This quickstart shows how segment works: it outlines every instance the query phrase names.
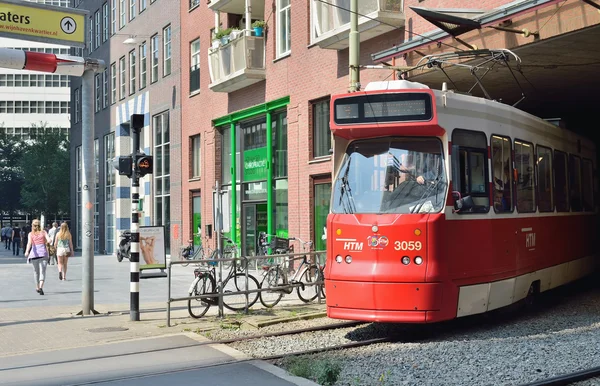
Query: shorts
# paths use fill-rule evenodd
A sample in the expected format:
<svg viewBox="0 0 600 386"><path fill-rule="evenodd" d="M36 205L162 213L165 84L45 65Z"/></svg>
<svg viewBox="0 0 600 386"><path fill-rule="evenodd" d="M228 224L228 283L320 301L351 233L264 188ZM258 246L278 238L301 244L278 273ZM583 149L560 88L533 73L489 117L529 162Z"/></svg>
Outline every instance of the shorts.
<svg viewBox="0 0 600 386"><path fill-rule="evenodd" d="M70 256L70 250L69 248L59 247L57 249L57 256Z"/></svg>

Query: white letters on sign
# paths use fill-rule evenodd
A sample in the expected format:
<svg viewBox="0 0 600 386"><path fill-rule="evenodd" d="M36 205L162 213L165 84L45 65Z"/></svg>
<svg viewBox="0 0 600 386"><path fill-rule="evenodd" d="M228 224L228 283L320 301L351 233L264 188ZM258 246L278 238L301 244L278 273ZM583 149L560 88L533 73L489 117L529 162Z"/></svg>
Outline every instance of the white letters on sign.
<svg viewBox="0 0 600 386"><path fill-rule="evenodd" d="M349 251L362 251L363 247L363 242L345 242L344 245L344 250Z"/></svg>
<svg viewBox="0 0 600 386"><path fill-rule="evenodd" d="M536 234L532 232L526 234L526 248L534 248L536 244L535 243L535 238Z"/></svg>
<svg viewBox="0 0 600 386"><path fill-rule="evenodd" d="M394 249L397 250L408 250L412 251L413 250L417 250L417 251L422 249L422 243L419 241L395 241L394 244Z"/></svg>

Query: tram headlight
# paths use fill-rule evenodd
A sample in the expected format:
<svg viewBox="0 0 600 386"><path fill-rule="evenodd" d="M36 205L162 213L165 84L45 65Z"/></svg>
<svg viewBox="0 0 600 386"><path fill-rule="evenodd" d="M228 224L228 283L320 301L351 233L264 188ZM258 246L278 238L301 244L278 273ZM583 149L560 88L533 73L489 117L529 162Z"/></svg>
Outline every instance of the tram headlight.
<svg viewBox="0 0 600 386"><path fill-rule="evenodd" d="M421 265L423 262L423 258L419 256L416 256L414 260L415 264L417 265Z"/></svg>
<svg viewBox="0 0 600 386"><path fill-rule="evenodd" d="M408 256L403 256L401 260L402 264L407 265L409 265L411 260L410 259Z"/></svg>
<svg viewBox="0 0 600 386"><path fill-rule="evenodd" d="M341 255L337 255L335 260L336 260L337 263L341 263L343 261L343 257Z"/></svg>
<svg viewBox="0 0 600 386"><path fill-rule="evenodd" d="M350 264L352 261L352 257L349 255L348 254L345 258L346 263Z"/></svg>

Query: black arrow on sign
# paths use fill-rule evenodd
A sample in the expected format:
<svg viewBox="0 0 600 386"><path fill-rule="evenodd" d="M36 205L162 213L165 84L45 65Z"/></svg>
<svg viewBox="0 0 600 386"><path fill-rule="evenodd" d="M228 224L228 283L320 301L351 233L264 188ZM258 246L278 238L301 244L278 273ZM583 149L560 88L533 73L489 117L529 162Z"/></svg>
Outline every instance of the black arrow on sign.
<svg viewBox="0 0 600 386"><path fill-rule="evenodd" d="M65 23L66 28L69 30L70 30L73 25L70 20L67 20Z"/></svg>

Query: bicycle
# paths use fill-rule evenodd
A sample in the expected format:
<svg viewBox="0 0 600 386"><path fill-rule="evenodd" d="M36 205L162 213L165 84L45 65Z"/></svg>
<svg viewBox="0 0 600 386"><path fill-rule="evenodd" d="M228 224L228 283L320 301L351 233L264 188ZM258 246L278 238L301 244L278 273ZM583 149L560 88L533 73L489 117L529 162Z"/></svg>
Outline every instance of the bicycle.
<svg viewBox="0 0 600 386"><path fill-rule="evenodd" d="M200 260L205 258L205 256L212 256L214 252L208 247L206 247L206 251L201 245L196 251L193 244L193 240L189 240L187 246L181 248L180 255L183 260L187 260L191 261L196 260ZM180 264L184 267L188 267L189 263L185 264ZM196 234L193 235L196 236Z"/></svg>
<svg viewBox="0 0 600 386"><path fill-rule="evenodd" d="M269 266L263 267L266 271L261 282L260 302L267 308L271 308L278 304L285 294L291 294L295 287L298 295L303 302L307 303L317 298L319 294L317 283L322 281L322 271L318 265L310 262L306 253L302 258L301 264L295 272L293 276L289 280L286 270L281 268L287 263L279 263ZM312 245L311 241L305 242L298 238L289 238L288 241L298 241L302 246L303 252L306 251L306 246L310 252ZM293 253L293 248L288 248L285 250L275 249L276 253L279 252L287 253L291 250Z"/></svg>
<svg viewBox="0 0 600 386"><path fill-rule="evenodd" d="M247 262L237 265L237 259L233 259L232 263L226 278L222 281L217 282L216 266L218 265L218 261L207 261L209 268L195 268L194 273L195 278L188 291L189 296L199 296L213 294L218 296L188 300L188 311L190 315L195 318L199 318L205 315L211 305L219 305L219 294L222 284L223 294L246 291L246 284L248 290L257 292L248 293L248 308L254 305L259 297L259 291L260 286L258 280L250 274L246 275L244 266L247 266ZM223 296L223 305L227 308L233 311L243 311L246 307L246 295L241 293L236 295ZM212 256L219 256L218 251L215 251Z"/></svg>

